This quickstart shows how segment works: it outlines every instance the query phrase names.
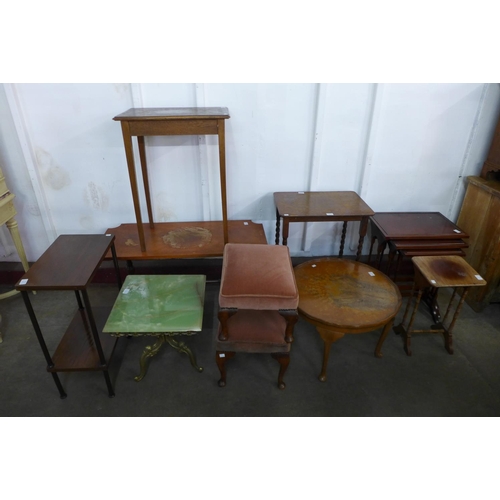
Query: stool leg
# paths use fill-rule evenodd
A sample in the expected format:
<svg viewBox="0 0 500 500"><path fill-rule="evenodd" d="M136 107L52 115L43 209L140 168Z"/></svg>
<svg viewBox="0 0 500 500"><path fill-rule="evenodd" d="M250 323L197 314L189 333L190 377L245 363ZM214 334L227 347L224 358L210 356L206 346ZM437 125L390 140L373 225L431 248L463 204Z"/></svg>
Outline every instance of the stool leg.
<svg viewBox="0 0 500 500"><path fill-rule="evenodd" d="M230 359L234 357L235 353L226 351L216 351L216 362L220 372L221 376L220 380L218 382L219 387L225 387L226 383L226 370L225 363L226 359Z"/></svg>
<svg viewBox="0 0 500 500"><path fill-rule="evenodd" d="M279 389L284 390L286 386L283 380L284 375L288 367L290 360L289 353L274 353L270 355L280 363L280 369L278 377L278 385Z"/></svg>

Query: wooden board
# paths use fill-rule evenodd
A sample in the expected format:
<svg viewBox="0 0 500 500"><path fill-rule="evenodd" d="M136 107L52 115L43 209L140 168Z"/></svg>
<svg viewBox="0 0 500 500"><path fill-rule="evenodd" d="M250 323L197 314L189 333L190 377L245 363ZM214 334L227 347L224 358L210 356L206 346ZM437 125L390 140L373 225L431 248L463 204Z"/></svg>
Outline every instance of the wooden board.
<svg viewBox="0 0 500 500"><path fill-rule="evenodd" d="M105 366L100 364L99 356L85 311L83 309L77 311L65 334L61 340L52 357L54 367L46 370L50 372L77 371L97 371L106 369L109 365L118 338L107 334L103 334L102 330L111 310L111 307L96 307L92 309L106 362Z"/></svg>
<svg viewBox="0 0 500 500"><path fill-rule="evenodd" d="M223 225L221 221L156 223L152 229L148 224L143 225L146 245L146 252L141 252L138 233L136 224L123 224L116 228L110 228L106 230L106 234L113 234L115 238L115 245L118 259L126 260L174 259L215 257L222 256L224 247ZM228 221L229 242L236 243L268 244L262 224L256 224L248 220ZM108 253L107 258L111 258L112 254Z"/></svg>
<svg viewBox="0 0 500 500"><path fill-rule="evenodd" d="M457 223L470 234L470 246L466 251L467 255L466 260L488 283L484 288L471 290L468 295L466 301L474 310L478 312L488 305L497 291L500 278L500 216L500 181L487 181L478 177L468 177L468 187Z"/></svg>

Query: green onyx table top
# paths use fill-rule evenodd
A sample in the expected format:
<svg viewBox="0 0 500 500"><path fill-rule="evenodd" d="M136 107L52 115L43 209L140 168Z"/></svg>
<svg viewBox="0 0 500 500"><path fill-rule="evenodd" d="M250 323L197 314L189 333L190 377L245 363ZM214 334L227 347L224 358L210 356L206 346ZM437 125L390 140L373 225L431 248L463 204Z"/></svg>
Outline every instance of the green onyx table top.
<svg viewBox="0 0 500 500"><path fill-rule="evenodd" d="M203 311L206 277L203 275L128 275L125 281L102 332L111 333L148 333L197 332L202 330Z"/></svg>

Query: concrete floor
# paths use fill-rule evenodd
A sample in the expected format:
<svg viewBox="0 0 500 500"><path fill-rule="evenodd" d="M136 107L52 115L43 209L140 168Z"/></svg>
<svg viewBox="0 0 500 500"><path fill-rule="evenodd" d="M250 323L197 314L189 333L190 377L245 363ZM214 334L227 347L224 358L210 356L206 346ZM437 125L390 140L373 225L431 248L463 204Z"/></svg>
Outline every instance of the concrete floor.
<svg viewBox="0 0 500 500"><path fill-rule="evenodd" d="M60 373L60 379L69 397L62 401L50 374L46 372L46 364L22 299L20 295L0 301L2 342L0 346L0 416L312 416L500 416L500 304L490 304L483 313L476 313L465 304L454 331L454 356L445 351L441 335L415 335L412 340L413 355L409 358L404 352L401 338L391 332L382 349L384 357L378 360L373 353L380 331L345 337L332 346L327 382L321 383L318 379L322 358L322 343L314 327L302 319L297 323L289 368L285 376L286 390L277 389L278 363L268 355L239 354L227 363L228 373L227 386L221 389L217 384L219 374L214 358L214 336L217 326L217 308L218 282L208 282L207 287L203 332L183 340L190 345L204 371L197 373L185 356L166 346L151 360L148 375L139 383L133 379L139 372L139 359L145 346L151 344L151 338L120 338L112 361L110 373L117 397L109 398L102 372ZM31 298L49 349L52 353L77 307L73 292L39 292ZM91 304L113 304L118 292L116 285L97 285L89 288ZM417 326L427 328L432 322L427 310L422 307L417 316ZM397 319L401 320L406 298ZM0 286L0 292L8 290L7 286Z"/></svg>

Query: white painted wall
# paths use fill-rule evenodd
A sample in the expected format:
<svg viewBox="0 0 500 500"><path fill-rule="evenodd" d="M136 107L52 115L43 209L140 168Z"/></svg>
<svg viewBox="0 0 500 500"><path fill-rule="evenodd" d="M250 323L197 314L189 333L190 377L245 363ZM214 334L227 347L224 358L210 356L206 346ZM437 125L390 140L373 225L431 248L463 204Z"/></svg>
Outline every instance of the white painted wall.
<svg viewBox="0 0 500 500"><path fill-rule="evenodd" d="M124 222L135 222L120 125L111 118L131 107L227 106L232 117L226 121L227 185L229 219L247 218L263 224L270 244L274 242L275 212L272 195L274 191L305 190L354 190L376 211L439 211L455 221L465 192L464 177L480 173L500 111L500 86L496 84L187 84L3 84L0 88L0 161L10 189L16 194L17 218L29 261L35 261L59 233L101 233ZM156 221L208 220L221 218L216 137L146 137L153 207ZM337 252L340 223L291 224L289 245L292 255L325 255ZM19 261L7 231L3 228L4 237L0 241L0 260ZM347 253L355 254L357 224L350 224Z"/></svg>

